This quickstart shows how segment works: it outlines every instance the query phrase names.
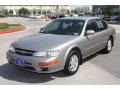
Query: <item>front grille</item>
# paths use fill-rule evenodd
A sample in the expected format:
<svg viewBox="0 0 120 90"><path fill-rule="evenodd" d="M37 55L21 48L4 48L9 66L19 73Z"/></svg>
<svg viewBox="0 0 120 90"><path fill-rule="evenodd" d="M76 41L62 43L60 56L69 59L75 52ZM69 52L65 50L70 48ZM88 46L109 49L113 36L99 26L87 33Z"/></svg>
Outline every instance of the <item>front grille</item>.
<svg viewBox="0 0 120 90"><path fill-rule="evenodd" d="M27 70L31 71L35 71L35 68L27 66L23 67L19 66L16 66L17 68Z"/></svg>
<svg viewBox="0 0 120 90"><path fill-rule="evenodd" d="M20 55L27 56L33 56L35 52L36 51L22 49L16 48L15 49L15 53Z"/></svg>

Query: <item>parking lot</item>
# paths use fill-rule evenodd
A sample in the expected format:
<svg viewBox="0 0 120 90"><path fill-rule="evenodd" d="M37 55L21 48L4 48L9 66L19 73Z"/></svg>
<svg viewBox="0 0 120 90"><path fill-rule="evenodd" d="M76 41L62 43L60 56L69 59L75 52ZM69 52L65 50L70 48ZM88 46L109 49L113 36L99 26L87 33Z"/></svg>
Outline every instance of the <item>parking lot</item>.
<svg viewBox="0 0 120 90"><path fill-rule="evenodd" d="M46 84L44 85L51 84L86 84L120 84L120 32L120 25L118 24L109 24L112 26L116 28L116 33L117 31L115 45L112 51L110 54L106 54L98 53L84 60L84 62L80 67L78 71L75 75L71 76L67 76L62 73L63 72L58 72L50 74L40 74L24 71L15 69L14 67L9 64L8 63L6 57L6 52L9 48L10 44L14 41L25 36L32 35L30 34L35 34L39 32L40 28L47 24L47 23L51 21L48 21L40 19L33 19L17 17L12 17L14 18L2 18L0 22L17 23L19 23L26 27L26 30L19 32L11 33L13 34L0 35L0 84Z"/></svg>

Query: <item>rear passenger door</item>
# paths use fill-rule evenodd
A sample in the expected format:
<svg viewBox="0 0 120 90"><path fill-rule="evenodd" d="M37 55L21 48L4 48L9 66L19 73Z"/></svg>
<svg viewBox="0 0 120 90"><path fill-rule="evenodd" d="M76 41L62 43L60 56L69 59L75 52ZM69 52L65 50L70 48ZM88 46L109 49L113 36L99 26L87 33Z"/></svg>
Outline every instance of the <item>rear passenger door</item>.
<svg viewBox="0 0 120 90"><path fill-rule="evenodd" d="M96 19L95 22L97 29L96 28L96 33L98 33L100 40L98 45L100 46L97 48L101 49L104 48L106 44L108 39L108 35L109 33L107 24L102 20L100 19Z"/></svg>

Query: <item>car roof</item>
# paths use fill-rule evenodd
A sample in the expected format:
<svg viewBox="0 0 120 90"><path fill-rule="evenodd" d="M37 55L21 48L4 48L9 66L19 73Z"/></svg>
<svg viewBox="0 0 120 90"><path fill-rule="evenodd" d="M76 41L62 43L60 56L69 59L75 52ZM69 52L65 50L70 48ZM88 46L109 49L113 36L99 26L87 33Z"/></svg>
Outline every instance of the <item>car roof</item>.
<svg viewBox="0 0 120 90"><path fill-rule="evenodd" d="M56 19L59 20L86 20L97 19L101 19L99 17L95 17L91 16L87 17L88 16L83 16L79 17L67 17Z"/></svg>

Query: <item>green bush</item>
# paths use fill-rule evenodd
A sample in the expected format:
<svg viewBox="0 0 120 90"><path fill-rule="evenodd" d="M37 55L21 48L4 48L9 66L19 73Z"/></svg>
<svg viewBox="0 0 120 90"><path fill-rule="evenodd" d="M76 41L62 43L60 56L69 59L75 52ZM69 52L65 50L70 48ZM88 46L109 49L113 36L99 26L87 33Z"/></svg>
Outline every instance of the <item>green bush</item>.
<svg viewBox="0 0 120 90"><path fill-rule="evenodd" d="M5 29L9 27L9 24L5 23L0 23L0 29Z"/></svg>

